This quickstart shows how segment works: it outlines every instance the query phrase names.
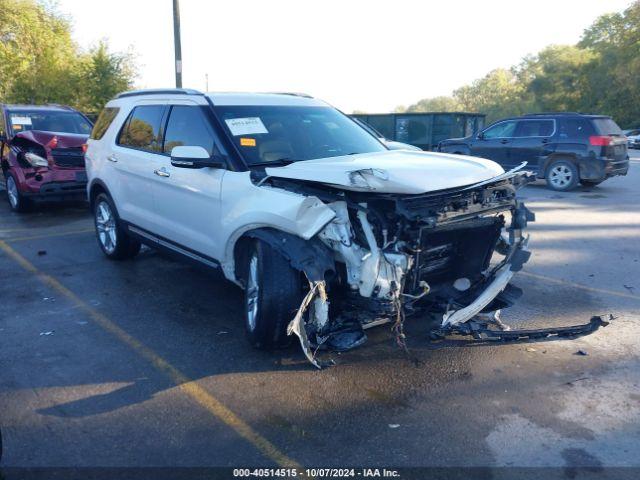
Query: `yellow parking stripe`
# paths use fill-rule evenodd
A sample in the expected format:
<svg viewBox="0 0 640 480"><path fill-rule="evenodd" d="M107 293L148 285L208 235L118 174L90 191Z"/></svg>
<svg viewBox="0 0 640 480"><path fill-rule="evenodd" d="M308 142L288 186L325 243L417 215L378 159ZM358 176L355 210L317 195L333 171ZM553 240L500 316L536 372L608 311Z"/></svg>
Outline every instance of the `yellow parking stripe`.
<svg viewBox="0 0 640 480"><path fill-rule="evenodd" d="M2 239L6 242L17 242L22 241L44 239L54 237L66 236L77 235L87 233L92 233L96 230L93 228L89 228L85 229L73 230L68 231L58 232L46 234L26 236L20 237L11 237Z"/></svg>
<svg viewBox="0 0 640 480"><path fill-rule="evenodd" d="M629 293L619 292L611 290L591 287L584 285L551 277L543 275L522 271L517 274L560 285L565 285L591 292L620 297L640 301L640 295L636 295Z"/></svg>
<svg viewBox="0 0 640 480"><path fill-rule="evenodd" d="M5 242L0 239L0 249L27 271L33 274L42 282L68 299L79 309L83 311L97 324L151 363L157 369L169 377L178 388L213 415L232 429L278 465L285 467L301 467L295 461L288 457L269 441L254 430L245 422L216 398L161 357L151 349L140 342L81 299L74 293L50 275L42 272Z"/></svg>

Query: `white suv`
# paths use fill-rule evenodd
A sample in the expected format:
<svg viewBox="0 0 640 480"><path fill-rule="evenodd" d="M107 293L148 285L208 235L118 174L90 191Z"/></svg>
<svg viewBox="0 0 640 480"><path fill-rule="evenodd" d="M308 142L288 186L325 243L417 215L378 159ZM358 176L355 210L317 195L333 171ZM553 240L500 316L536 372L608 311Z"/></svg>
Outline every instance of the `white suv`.
<svg viewBox="0 0 640 480"><path fill-rule="evenodd" d="M515 288L508 285L512 276L529 257L522 232L532 215L516 198L515 189L530 180L531 174L518 170L505 173L497 163L479 158L428 152L391 151L350 118L320 100L297 94L260 94L202 93L183 89L126 92L109 102L97 121L86 152L89 197L94 215L99 246L109 259L134 258L142 244L168 250L206 265L221 268L227 278L245 289L245 326L252 345L264 348L285 345L295 332L309 360L320 367L314 353L319 347L341 350L355 347L366 341L365 328L393 321L399 343L403 342L402 324L406 314L441 313L440 326L445 329L462 325L481 312L491 312L510 305Z"/></svg>

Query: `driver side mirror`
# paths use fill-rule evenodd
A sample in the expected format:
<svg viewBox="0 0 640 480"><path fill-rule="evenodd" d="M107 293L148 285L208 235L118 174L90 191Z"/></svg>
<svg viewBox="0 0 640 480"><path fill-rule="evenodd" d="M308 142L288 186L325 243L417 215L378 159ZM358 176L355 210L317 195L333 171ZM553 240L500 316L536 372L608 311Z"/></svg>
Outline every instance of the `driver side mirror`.
<svg viewBox="0 0 640 480"><path fill-rule="evenodd" d="M206 149L200 146L177 146L172 148L171 153L171 163L173 167L197 169L208 167L222 169L226 168L226 163L224 157L213 155L215 156L210 156Z"/></svg>
<svg viewBox="0 0 640 480"><path fill-rule="evenodd" d="M483 132L479 132L477 135L477 139L481 140L484 139L484 134Z"/></svg>

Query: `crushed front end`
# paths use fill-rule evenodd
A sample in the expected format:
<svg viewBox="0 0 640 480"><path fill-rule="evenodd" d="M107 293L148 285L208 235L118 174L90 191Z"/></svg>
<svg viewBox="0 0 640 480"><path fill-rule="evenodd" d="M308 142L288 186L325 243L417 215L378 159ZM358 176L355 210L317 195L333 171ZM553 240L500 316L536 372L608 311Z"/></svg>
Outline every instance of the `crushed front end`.
<svg viewBox="0 0 640 480"><path fill-rule="evenodd" d="M275 180L273 185L304 192L318 197L335 212L335 217L316 236L334 257L336 272L331 278L310 282L310 288L289 330L300 337L306 354L316 366L321 366L313 354L317 349L346 350L362 344L366 340L365 329L392 321L399 345L404 346L403 322L406 316L431 313L441 315L441 328L450 328L464 323L481 313L498 311L510 305L520 292L508 282L529 258L525 229L534 216L516 196L516 189L535 179L530 172L512 171L490 180L466 187L416 195L341 190L310 184L294 186L287 181Z"/></svg>

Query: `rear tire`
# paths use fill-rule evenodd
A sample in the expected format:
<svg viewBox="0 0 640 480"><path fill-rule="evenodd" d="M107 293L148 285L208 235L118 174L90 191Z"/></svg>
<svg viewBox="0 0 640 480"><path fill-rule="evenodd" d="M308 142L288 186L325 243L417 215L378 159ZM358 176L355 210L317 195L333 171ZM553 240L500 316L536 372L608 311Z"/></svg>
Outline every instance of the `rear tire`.
<svg viewBox="0 0 640 480"><path fill-rule="evenodd" d="M278 252L265 242L259 240L255 240L250 243L244 266L245 294L244 312L246 333L249 341L256 349L270 349L287 346L291 343L292 337L287 335L287 326L294 317L302 299L302 281L300 273L292 268L289 262Z"/></svg>
<svg viewBox="0 0 640 480"><path fill-rule="evenodd" d="M585 187L594 187L598 185L604 181L605 180L592 181L594 180L580 180L581 185L582 185Z"/></svg>
<svg viewBox="0 0 640 480"><path fill-rule="evenodd" d="M30 200L23 195L19 190L17 180L13 174L5 170L4 173L6 185L7 200L11 209L15 212L26 212L31 206Z"/></svg>
<svg viewBox="0 0 640 480"><path fill-rule="evenodd" d="M99 246L107 258L114 260L121 260L133 258L139 253L141 246L140 242L132 238L123 227L111 198L106 193L101 193L96 198L94 202L94 222L96 229L96 235Z"/></svg>
<svg viewBox="0 0 640 480"><path fill-rule="evenodd" d="M565 160L555 160L547 167L546 180L547 186L551 189L557 191L568 191L574 189L577 185L579 181L579 173L577 168L571 161Z"/></svg>

